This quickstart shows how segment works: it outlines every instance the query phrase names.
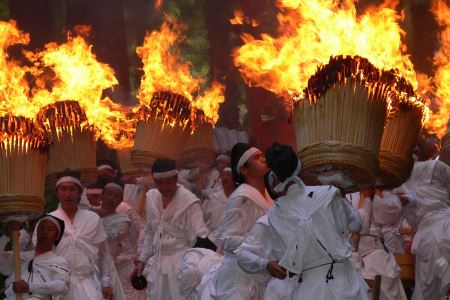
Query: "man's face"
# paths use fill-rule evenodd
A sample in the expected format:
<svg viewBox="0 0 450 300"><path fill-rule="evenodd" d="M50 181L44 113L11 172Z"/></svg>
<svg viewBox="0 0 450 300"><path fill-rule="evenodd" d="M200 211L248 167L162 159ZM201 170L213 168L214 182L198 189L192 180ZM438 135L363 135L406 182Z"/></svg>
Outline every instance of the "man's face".
<svg viewBox="0 0 450 300"><path fill-rule="evenodd" d="M163 198L167 198L171 199L175 194L177 190L178 186L177 185L177 175L172 177L161 179L154 179L154 182L156 187L163 197Z"/></svg>
<svg viewBox="0 0 450 300"><path fill-rule="evenodd" d="M112 187L109 187L103 190L102 197L101 205L102 209L107 210L105 211L111 212L115 211L118 205L122 202L123 198L123 192L120 190L116 188Z"/></svg>
<svg viewBox="0 0 450 300"><path fill-rule="evenodd" d="M77 185L73 183L67 183L69 182L65 183L61 183L57 188L56 194L59 201L62 209L65 210L71 210L76 209L81 196L81 188Z"/></svg>
<svg viewBox="0 0 450 300"><path fill-rule="evenodd" d="M221 173L223 172L224 168L229 167L230 167L230 160L225 159L221 159L217 161L216 166L217 170Z"/></svg>
<svg viewBox="0 0 450 300"><path fill-rule="evenodd" d="M226 189L230 189L234 188L234 183L232 175L232 172L228 171L221 173L221 180L222 186Z"/></svg>
<svg viewBox="0 0 450 300"><path fill-rule="evenodd" d="M37 242L38 244L49 245L54 243L58 238L59 233L57 227L52 221L48 220L41 220L37 228Z"/></svg>
<svg viewBox="0 0 450 300"><path fill-rule="evenodd" d="M90 205L95 206L100 206L102 202L101 199L101 194L90 194L85 196L87 197L87 198L90 204Z"/></svg>
<svg viewBox="0 0 450 300"><path fill-rule="evenodd" d="M245 177L260 178L264 178L264 176L269 170L269 168L266 162L266 160L263 153L259 152L260 153L256 153L249 158L247 162L247 167L241 167L241 172Z"/></svg>

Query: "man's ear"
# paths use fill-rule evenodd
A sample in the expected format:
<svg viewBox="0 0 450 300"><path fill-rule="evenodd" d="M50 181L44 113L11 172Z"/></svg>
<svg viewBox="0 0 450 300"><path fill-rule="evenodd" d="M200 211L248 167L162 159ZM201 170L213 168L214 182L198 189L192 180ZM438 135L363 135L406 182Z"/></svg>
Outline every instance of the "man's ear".
<svg viewBox="0 0 450 300"><path fill-rule="evenodd" d="M240 174L242 174L242 176L247 176L248 174L248 168L244 166L243 165L240 169Z"/></svg>

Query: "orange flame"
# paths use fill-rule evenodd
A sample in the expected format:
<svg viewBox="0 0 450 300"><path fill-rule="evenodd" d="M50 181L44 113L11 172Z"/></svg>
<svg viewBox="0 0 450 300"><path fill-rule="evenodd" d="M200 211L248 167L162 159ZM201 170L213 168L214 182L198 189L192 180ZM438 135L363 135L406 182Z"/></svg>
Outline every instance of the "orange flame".
<svg viewBox="0 0 450 300"><path fill-rule="evenodd" d="M44 150L48 145L44 132L41 128L37 127L31 119L13 116L2 116L0 119L0 148L6 156L26 154L30 149L37 149Z"/></svg>
<svg viewBox="0 0 450 300"><path fill-rule="evenodd" d="M248 24L254 27L255 27L259 26L259 22L256 20L248 18L249 17L244 16L244 12L240 9L236 9L234 12L234 14L233 18L229 20L231 25L239 25Z"/></svg>
<svg viewBox="0 0 450 300"><path fill-rule="evenodd" d="M437 110L431 113L429 121L424 126L432 133L436 133L439 138L446 134L450 113L450 88L449 84L450 80L450 8L444 0L433 1L432 9L431 9L439 25L443 27L443 28L439 35L441 45L439 50L434 57L434 64L436 68L435 74L433 79L433 83L436 88L435 94L437 98L436 100L438 108Z"/></svg>
<svg viewBox="0 0 450 300"><path fill-rule="evenodd" d="M307 85L308 78L315 73L318 66L327 63L331 56L345 55L365 57L379 69L398 69L398 74L410 81L414 88L417 88L416 75L409 57L406 53L406 48L401 39L404 34L397 22L402 18L391 7L395 7L396 1L389 1L378 7L371 7L361 16L357 15L354 1L350 0L339 1L333 0L280 0L278 4L281 12L277 15L280 25L278 38L263 34L260 41L247 34L242 35L245 44L234 52L234 62L248 83L262 87L286 98L289 94L301 92Z"/></svg>
<svg viewBox="0 0 450 300"><path fill-rule="evenodd" d="M185 97L194 108L203 110L212 124L216 124L218 117L218 107L224 100L223 92L225 88L219 83L215 82L209 90L205 92L203 96L196 97L200 90L200 85L204 80L192 76L190 70L191 66L190 62L181 62L179 44L185 39L181 34L183 26L171 20L162 24L160 30L147 33L143 45L137 48L137 53L143 62L143 69L144 73L137 96L139 98L142 105L149 105L154 94L160 92L170 92ZM194 120L195 116L195 111L191 110L191 119Z"/></svg>
<svg viewBox="0 0 450 300"><path fill-rule="evenodd" d="M29 85L25 78L26 75L29 70L28 68L21 66L16 62L11 60L7 52L9 47L16 44L23 44L25 45L29 43L29 35L20 31L17 27L15 21L5 22L0 21L0 107L0 116L13 115L22 116L30 118L34 117L39 108L34 107L30 102L28 97L29 91Z"/></svg>
<svg viewBox="0 0 450 300"><path fill-rule="evenodd" d="M50 68L55 74L52 84L51 90L41 88L34 90L33 103L39 103L40 107L58 101L73 100L77 101L86 113L89 123L95 125L97 129L97 135L114 148L119 148L131 146L133 142L129 135L123 133L132 133L133 129L132 123L126 117L130 110L114 102L107 97L103 98L102 94L104 90L112 87L118 83L112 68L98 61L93 53L91 48L81 36L72 36L68 34L67 43L60 45L53 43L46 44L44 51L28 56L40 67L41 73L44 68Z"/></svg>

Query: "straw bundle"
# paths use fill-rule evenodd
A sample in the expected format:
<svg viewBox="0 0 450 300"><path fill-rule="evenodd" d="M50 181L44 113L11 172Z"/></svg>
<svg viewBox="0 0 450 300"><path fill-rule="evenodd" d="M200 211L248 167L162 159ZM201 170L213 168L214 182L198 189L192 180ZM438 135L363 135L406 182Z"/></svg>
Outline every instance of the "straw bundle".
<svg viewBox="0 0 450 300"><path fill-rule="evenodd" d="M359 57L349 58L337 57L331 58L329 64L320 68L316 74L309 79L308 86L304 92L306 100L298 102L295 110L296 134L299 156L302 162L302 179L309 185L325 184L332 184L348 192L358 190L373 185L377 173L378 163L377 159L387 112L389 89L385 82L389 79L387 75L379 71L365 59Z"/></svg>
<svg viewBox="0 0 450 300"><path fill-rule="evenodd" d="M88 124L87 119L84 112L76 101L62 101L44 107L39 113L37 118L40 123L46 129L47 135L51 142L47 173L47 185L50 189L55 187L57 173L67 168L81 172L81 180L83 184L88 184L96 181L97 177L95 136L94 127Z"/></svg>
<svg viewBox="0 0 450 300"><path fill-rule="evenodd" d="M139 121L136 128L135 143L131 153L131 160L133 165L138 168L148 171L157 157L165 157L178 160L182 150L186 143L190 133L191 128L191 109L189 101L184 97L179 95L167 92L159 92L154 94L148 106L144 105L139 109L138 116Z"/></svg>
<svg viewBox="0 0 450 300"><path fill-rule="evenodd" d="M199 111L196 120L197 126L193 134L190 135L188 140L181 154L180 161L180 166L187 169L191 169L193 163L198 162L202 162L210 166L214 165L215 161L214 140L214 136L213 127L211 123L206 119L202 111Z"/></svg>
<svg viewBox="0 0 450 300"><path fill-rule="evenodd" d="M442 138L441 143L441 150L440 154L439 159L440 160L444 162L448 165L450 166L450 132L449 132Z"/></svg>
<svg viewBox="0 0 450 300"><path fill-rule="evenodd" d="M408 179L413 167L413 163L412 154L422 126L423 108L412 103L401 103L399 106L394 108L389 117L383 133L379 156L380 167L376 182L376 187L393 188L398 187Z"/></svg>
<svg viewBox="0 0 450 300"><path fill-rule="evenodd" d="M125 175L130 177L135 178L148 175L146 172L133 166L131 162L131 148L126 148L122 149L118 149L117 152L121 172Z"/></svg>
<svg viewBox="0 0 450 300"><path fill-rule="evenodd" d="M0 216L25 216L31 218L35 218L41 215L44 209L44 181L47 163L47 154L48 144L43 131L35 126L30 119L19 117L0 117L0 171L2 175L0 178Z"/></svg>

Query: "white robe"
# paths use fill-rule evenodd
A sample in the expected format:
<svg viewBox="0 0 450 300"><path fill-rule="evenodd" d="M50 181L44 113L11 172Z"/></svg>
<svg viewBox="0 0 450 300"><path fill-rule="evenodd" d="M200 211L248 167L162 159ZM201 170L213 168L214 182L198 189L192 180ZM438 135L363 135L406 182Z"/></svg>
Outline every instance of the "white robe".
<svg viewBox="0 0 450 300"><path fill-rule="evenodd" d="M214 243L219 247L220 245L220 232L222 224L224 219L227 202L227 198L222 188L214 193L210 194L202 204L202 208L206 225L210 233L208 237Z"/></svg>
<svg viewBox="0 0 450 300"><path fill-rule="evenodd" d="M126 214L130 222L130 226L124 235L121 236L120 242L121 250L115 258L116 267L127 299L140 300L146 299L146 290L137 290L132 287L129 277L134 268L134 259L139 256L141 248L142 249L145 236L145 222L139 215L136 210L126 203L122 201L116 209L118 213Z"/></svg>
<svg viewBox="0 0 450 300"><path fill-rule="evenodd" d="M415 289L412 299L417 300L440 299L446 295L450 287L450 193L450 167L443 162L434 160L432 161L416 162L409 180L396 190L410 196L411 200L417 197L417 203L414 201L404 207L404 212L405 216L411 225L417 230L413 240L412 251L416 256L415 281Z"/></svg>
<svg viewBox="0 0 450 300"><path fill-rule="evenodd" d="M211 293L214 299L253 299L263 293L259 289L259 285L253 277L246 273L238 266L237 262L236 251L248 234L257 220L266 213L273 204L273 200L268 196L267 191L265 196L261 195L259 191L247 184L241 184L230 196L228 200L227 207L221 233L220 239L224 253L224 260L217 273L211 282L212 286Z"/></svg>
<svg viewBox="0 0 450 300"><path fill-rule="evenodd" d="M122 250L121 242L128 233L130 225L130 221L127 215L122 213L116 213L101 218L104 227L107 235L107 240L110 252L115 264L115 270L112 270L112 282L111 286L113 290L114 300L120 300L131 299L125 293L125 287L133 289L130 282L128 278L122 278L118 273L119 267L123 266L116 260Z"/></svg>
<svg viewBox="0 0 450 300"><path fill-rule="evenodd" d="M111 274L111 266L112 260L106 247L100 247L106 240L107 236L99 216L95 213L85 209L78 209L73 224L60 207L50 214L63 220L65 224L65 228L63 236L59 244L55 249L56 254L64 257L67 261L70 272L70 289L68 294L61 299L71 300L76 299L103 299L100 284L94 275L101 269L103 273L102 281L104 285L110 278ZM102 257L102 261L98 260Z"/></svg>
<svg viewBox="0 0 450 300"><path fill-rule="evenodd" d="M201 208L197 197L179 184L177 191L168 206L164 210L160 192L156 189L152 189L147 193L146 208L147 223L146 227L144 245L140 255L140 261L147 262L148 265L146 269L147 279L149 285L147 292L148 299L178 299L180 297L179 290L179 283L177 275L181 264L182 257L186 250L190 248L195 244L197 237L207 238L208 231L204 223Z"/></svg>
<svg viewBox="0 0 450 300"><path fill-rule="evenodd" d="M181 298L187 300L204 300L211 299L208 285L210 278L215 274L224 257L211 250L202 248L193 248L188 250L187 250L183 257L179 275Z"/></svg>
<svg viewBox="0 0 450 300"><path fill-rule="evenodd" d="M261 284L261 290L264 290L264 300L271 300L275 299L284 300L292 299L293 291L295 287L295 282L296 278L287 278L283 280L271 277L266 268L270 258L273 259L269 223L267 215L265 215L258 219L245 240L238 249L237 254L238 265L246 272L252 274L260 274L258 282Z"/></svg>
<svg viewBox="0 0 450 300"><path fill-rule="evenodd" d="M63 295L69 290L69 272L66 260L62 257L57 255L51 251L35 256L34 251L25 251L20 253L20 262L21 278L28 283L30 293L22 294L22 299L44 299L49 300L51 295L55 300L55 296ZM12 282L15 281L13 253L10 251L3 251L4 247L9 240L4 235L0 240L0 273L9 276L5 283L5 291L6 299L11 300L16 300L16 295L12 288ZM32 272L29 271L30 260L32 263Z"/></svg>
<svg viewBox="0 0 450 300"><path fill-rule="evenodd" d="M342 199L338 190L331 186L322 186L312 187L295 184L289 187L287 195L279 198L277 202L268 212L272 243L272 254L282 267L297 275L299 279L293 295L293 299L337 299L341 300L368 299L368 288L362 276L349 264L348 259L351 255L352 249L346 237L347 230L359 231L361 224L359 214L354 210L346 199Z"/></svg>
<svg viewBox="0 0 450 300"><path fill-rule="evenodd" d="M395 221L393 214L398 210L397 223L400 218L400 213L401 207L398 206L394 200L392 204L387 198L382 200L378 196L372 200L366 199L363 207L359 209L360 214L362 218L362 225L361 235L358 248L358 262L360 267L360 271L365 279L369 279L373 280L376 275L381 275L380 300L407 300L400 276L400 268L395 259L393 252L389 252L385 251L384 246L381 241L382 239L382 228L391 224L387 224ZM389 214L383 213L390 208L393 213ZM378 224L376 221L386 223L383 225Z"/></svg>

